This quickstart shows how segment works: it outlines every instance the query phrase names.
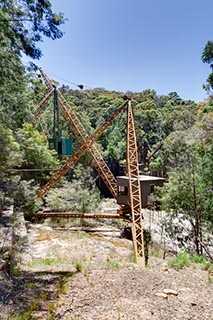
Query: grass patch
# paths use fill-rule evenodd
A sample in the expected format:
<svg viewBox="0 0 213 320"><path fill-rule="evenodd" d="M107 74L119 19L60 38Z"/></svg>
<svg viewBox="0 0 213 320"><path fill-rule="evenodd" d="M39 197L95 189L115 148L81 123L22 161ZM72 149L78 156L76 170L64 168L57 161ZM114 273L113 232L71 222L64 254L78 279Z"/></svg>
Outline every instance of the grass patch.
<svg viewBox="0 0 213 320"><path fill-rule="evenodd" d="M25 286L27 287L25 288L34 289L36 286L35 282L29 282L28 284L27 282Z"/></svg>
<svg viewBox="0 0 213 320"><path fill-rule="evenodd" d="M48 320L54 320L55 318L54 314L55 312L55 304L52 302L48 304L47 309L49 313L49 315L47 319Z"/></svg>
<svg viewBox="0 0 213 320"><path fill-rule="evenodd" d="M120 269L120 263L118 261L108 258L106 264L107 268L110 269L114 271Z"/></svg>
<svg viewBox="0 0 213 320"><path fill-rule="evenodd" d="M202 268L203 270L207 270L211 272L213 272L213 264L210 262L205 260L202 264Z"/></svg>
<svg viewBox="0 0 213 320"><path fill-rule="evenodd" d="M213 265L202 256L196 255L192 255L187 251L186 250L181 253L178 254L175 259L170 259L168 262L168 266L170 267L179 269L191 266L199 265L199 267L203 270L209 270L209 271L213 270Z"/></svg>
<svg viewBox="0 0 213 320"><path fill-rule="evenodd" d="M89 234L83 231L77 231L75 234L76 238L81 239L85 238L89 238L91 236Z"/></svg>
<svg viewBox="0 0 213 320"><path fill-rule="evenodd" d="M10 275L16 277L21 277L22 273L20 264L12 264L10 267Z"/></svg>
<svg viewBox="0 0 213 320"><path fill-rule="evenodd" d="M40 307L41 306L39 301L38 300L35 300L31 301L29 308L29 311L35 311L39 309Z"/></svg>
<svg viewBox="0 0 213 320"><path fill-rule="evenodd" d="M37 319L33 316L31 311L27 311L23 313L21 314L23 315L14 315L9 317L8 320L35 320Z"/></svg>
<svg viewBox="0 0 213 320"><path fill-rule="evenodd" d="M43 300L46 300L47 298L47 292L45 291L41 291L39 295L39 298Z"/></svg>
<svg viewBox="0 0 213 320"><path fill-rule="evenodd" d="M204 257L202 256L196 255L192 255L194 256L190 256L190 260L195 263L204 263L206 261Z"/></svg>
<svg viewBox="0 0 213 320"><path fill-rule="evenodd" d="M79 260L74 261L76 270L78 272L82 272L83 269L86 262L87 261L85 257L82 256Z"/></svg>
<svg viewBox="0 0 213 320"><path fill-rule="evenodd" d="M51 265L61 264L61 259L56 258L58 259L50 258L45 258L43 261L44 265L50 266Z"/></svg>
<svg viewBox="0 0 213 320"><path fill-rule="evenodd" d="M69 284L70 280L74 273L72 272L61 272L60 275L59 282L58 280L57 287L57 296L59 296L61 294L66 294L68 290L69 286Z"/></svg>
<svg viewBox="0 0 213 320"><path fill-rule="evenodd" d="M68 263L71 263L71 261L67 261L62 258L60 257L56 258L46 257L47 258L39 259L35 259L31 261L28 265L30 266L28 267L34 267L51 266L59 266L65 263L65 260L67 264Z"/></svg>
<svg viewBox="0 0 213 320"><path fill-rule="evenodd" d="M7 319L10 320L36 320L37 318L32 315L33 311L39 310L41 306L40 302L37 300L33 300L32 302L31 300L30 306L29 304L28 310L25 311L19 315L12 315Z"/></svg>
<svg viewBox="0 0 213 320"><path fill-rule="evenodd" d="M186 251L185 251L181 253L176 256L176 258L172 259L171 258L168 262L168 266L174 268L180 269L186 267L188 267L189 266L191 261L190 260L190 256L188 252Z"/></svg>
<svg viewBox="0 0 213 320"><path fill-rule="evenodd" d="M213 283L213 276L212 276L210 271L208 271L208 283Z"/></svg>
<svg viewBox="0 0 213 320"><path fill-rule="evenodd" d="M55 304L52 302L48 304L47 309L51 314L54 313L55 309Z"/></svg>
<svg viewBox="0 0 213 320"><path fill-rule="evenodd" d="M76 262L76 265L75 265L77 272L81 272L83 269L83 265L82 261L80 261Z"/></svg>
<svg viewBox="0 0 213 320"><path fill-rule="evenodd" d="M59 297L59 294L66 294L68 290L69 285L68 280L66 277L61 277L58 282L57 287L57 294Z"/></svg>

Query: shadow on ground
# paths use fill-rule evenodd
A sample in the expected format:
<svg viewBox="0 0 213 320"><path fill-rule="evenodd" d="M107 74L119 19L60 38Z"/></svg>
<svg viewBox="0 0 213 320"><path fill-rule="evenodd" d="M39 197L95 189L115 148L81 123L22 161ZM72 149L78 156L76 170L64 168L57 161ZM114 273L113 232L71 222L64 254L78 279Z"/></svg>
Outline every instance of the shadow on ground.
<svg viewBox="0 0 213 320"><path fill-rule="evenodd" d="M0 320L8 319L6 320L21 319L25 320L30 319L52 319L50 314L53 314L55 307L55 302L60 294L66 293L68 281L78 272L59 271L55 272L50 271L34 272L27 272L23 272L17 277L12 276L10 277L5 273L1 275L0 286Z"/></svg>

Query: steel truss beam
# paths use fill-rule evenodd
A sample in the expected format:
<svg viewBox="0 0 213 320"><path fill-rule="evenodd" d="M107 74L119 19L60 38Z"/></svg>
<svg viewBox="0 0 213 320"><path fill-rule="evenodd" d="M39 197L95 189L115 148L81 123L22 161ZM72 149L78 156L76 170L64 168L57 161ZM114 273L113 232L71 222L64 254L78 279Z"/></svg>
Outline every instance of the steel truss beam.
<svg viewBox="0 0 213 320"><path fill-rule="evenodd" d="M55 212L39 212L33 215L27 215L24 217L28 220L33 221L40 219L52 218L56 218L71 219L76 218L95 219L119 219L126 220L126 218L125 217L118 214L103 214L105 213L89 214L78 213L68 212L63 212L57 211Z"/></svg>

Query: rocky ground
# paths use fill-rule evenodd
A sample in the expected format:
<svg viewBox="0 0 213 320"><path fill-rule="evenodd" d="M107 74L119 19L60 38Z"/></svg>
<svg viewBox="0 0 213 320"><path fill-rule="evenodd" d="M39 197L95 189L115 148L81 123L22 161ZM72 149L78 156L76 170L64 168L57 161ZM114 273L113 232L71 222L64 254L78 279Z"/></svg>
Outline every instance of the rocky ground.
<svg viewBox="0 0 213 320"><path fill-rule="evenodd" d="M200 265L195 264L183 269L176 269L169 266L169 258L163 259L162 251L153 248L151 253L158 257L150 256L149 265L144 269L133 263L133 253L131 241L120 237L120 231L124 225L120 223L112 223L102 220L89 222L89 230L97 228L96 232L86 232L74 227L73 221L68 231L60 227L60 223L28 223L26 230L21 215L15 233L15 241L21 252L13 252L14 265L9 266L12 271L10 277L8 266L4 266L0 276L0 319L14 320L37 319L43 320L60 319L64 320L73 319L89 320L94 319L100 320L119 319L134 320L138 319L145 320L175 320L182 319L209 320L213 319L213 283L211 273ZM84 221L80 221L81 226L88 223Z"/></svg>

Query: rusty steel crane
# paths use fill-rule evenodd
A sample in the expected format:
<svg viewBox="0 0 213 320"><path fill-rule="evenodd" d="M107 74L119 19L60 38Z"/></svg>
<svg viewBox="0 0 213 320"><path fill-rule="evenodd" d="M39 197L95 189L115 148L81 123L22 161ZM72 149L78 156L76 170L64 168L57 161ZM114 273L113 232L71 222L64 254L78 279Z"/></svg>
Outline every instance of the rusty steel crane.
<svg viewBox="0 0 213 320"><path fill-rule="evenodd" d="M65 119L71 124L74 132L77 137L82 143L80 147L73 155L69 157L65 163L37 193L37 197L42 197L51 188L71 169L73 168L82 155L89 151L94 160L96 170L103 180L116 200L117 196L117 181L94 144L94 143L120 113L127 105L127 157L126 161L127 165L127 174L129 182L130 207L131 225L134 251L137 263L143 266L145 265L144 243L143 234L143 228L141 194L139 178L138 159L134 120L130 98L93 134L89 136L68 102L65 99L60 91L58 91L59 106ZM35 111L35 117L40 118L42 110L53 94L55 88L51 80L47 76L44 71L40 69L41 74L44 79L49 91L45 98L39 103ZM118 211L122 214L122 208ZM40 216L44 217L44 213Z"/></svg>

